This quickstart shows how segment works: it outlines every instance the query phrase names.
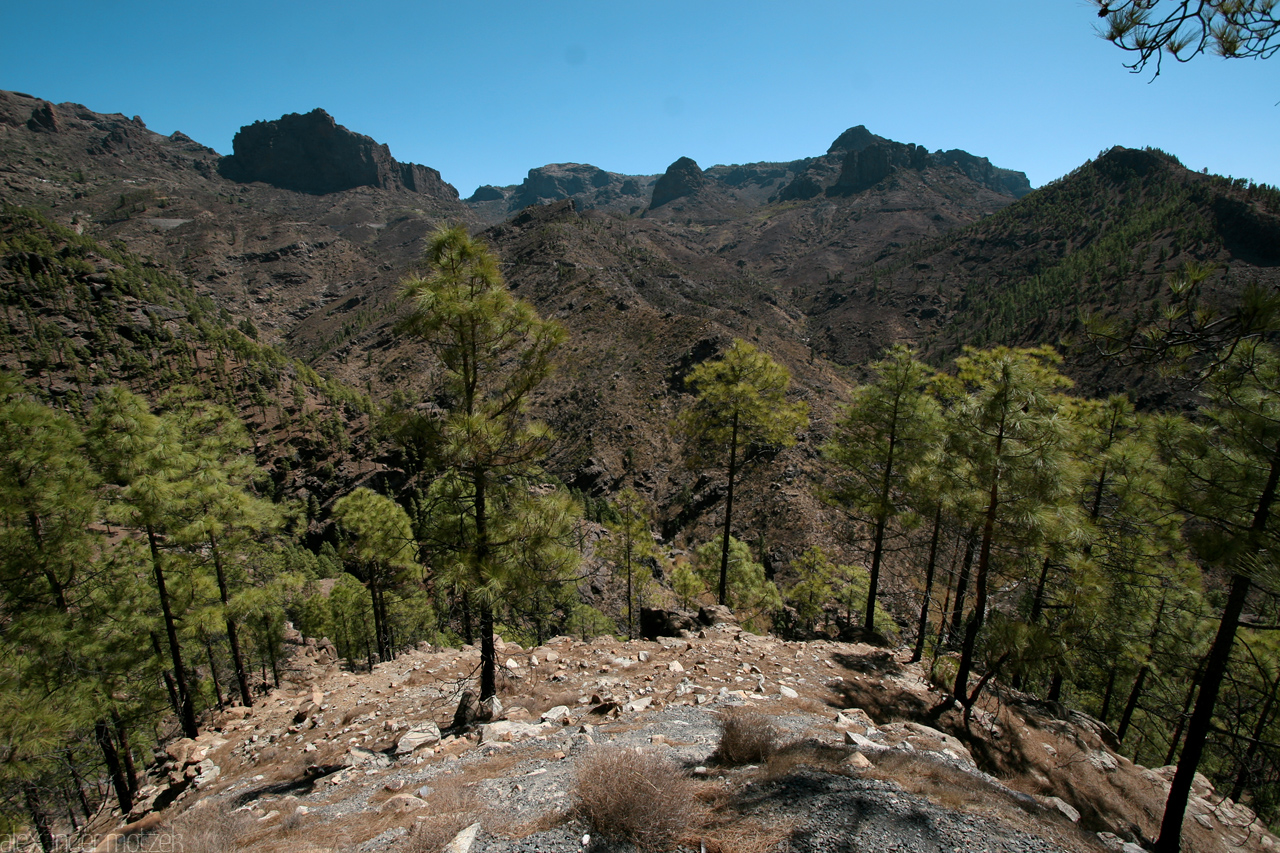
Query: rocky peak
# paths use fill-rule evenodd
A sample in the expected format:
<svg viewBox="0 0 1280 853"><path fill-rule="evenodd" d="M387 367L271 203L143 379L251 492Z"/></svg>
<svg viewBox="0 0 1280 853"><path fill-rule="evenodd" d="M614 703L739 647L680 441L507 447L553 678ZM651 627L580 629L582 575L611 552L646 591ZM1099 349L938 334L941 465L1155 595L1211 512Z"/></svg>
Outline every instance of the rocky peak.
<svg viewBox="0 0 1280 853"><path fill-rule="evenodd" d="M665 173L658 179L654 186L650 209L655 209L676 199L691 195L708 184L708 180L698 165L692 158L682 157L669 166Z"/></svg>
<svg viewBox="0 0 1280 853"><path fill-rule="evenodd" d="M840 175L835 184L827 189L827 196L848 195L868 189L881 181L896 169L912 169L921 171L930 164L929 154L923 147L893 142L875 142L863 148L849 150L843 162Z"/></svg>
<svg viewBox="0 0 1280 853"><path fill-rule="evenodd" d="M828 154L844 153L861 150L873 144L888 142L888 140L871 133L864 125L858 125L843 132L831 145L828 150Z"/></svg>
<svg viewBox="0 0 1280 853"><path fill-rule="evenodd" d="M437 171L417 164L401 163L392 158L388 146L341 126L324 110L316 109L306 114L288 114L275 121L259 121L241 128L233 140L233 154L220 160L219 172L228 179L243 183L259 181L279 188L320 195L366 186L428 194L437 197L457 199L457 191L442 180Z"/></svg>

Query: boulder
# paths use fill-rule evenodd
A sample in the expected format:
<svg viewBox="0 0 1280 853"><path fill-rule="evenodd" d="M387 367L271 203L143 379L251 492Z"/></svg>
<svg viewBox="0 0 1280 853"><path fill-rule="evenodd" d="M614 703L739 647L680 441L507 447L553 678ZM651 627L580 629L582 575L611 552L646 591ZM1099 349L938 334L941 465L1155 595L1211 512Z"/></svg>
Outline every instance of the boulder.
<svg viewBox="0 0 1280 853"><path fill-rule="evenodd" d="M469 853L481 828L481 824L478 822L472 824L459 832L449 843L444 849L442 853Z"/></svg>
<svg viewBox="0 0 1280 853"><path fill-rule="evenodd" d="M541 725L513 721L501 720L496 722L480 725L480 741L483 745L498 742L513 742L542 734L546 729Z"/></svg>
<svg viewBox="0 0 1280 853"><path fill-rule="evenodd" d="M441 733L437 725L433 721L416 725L398 740L395 752L398 756L410 753L424 746L433 746L441 740Z"/></svg>
<svg viewBox="0 0 1280 853"><path fill-rule="evenodd" d="M725 624L738 625L737 621L732 612L727 606L716 604L700 607L698 614L698 621L705 626L711 626L719 624Z"/></svg>
<svg viewBox="0 0 1280 853"><path fill-rule="evenodd" d="M559 705L548 710L541 715L541 720L556 725L569 725L572 720L570 709L567 706Z"/></svg>
<svg viewBox="0 0 1280 853"><path fill-rule="evenodd" d="M654 639L665 636L670 637L681 636L682 631L690 632L698 629L697 615L691 612L675 610L670 611L656 608L642 608L640 616L641 635L647 639Z"/></svg>

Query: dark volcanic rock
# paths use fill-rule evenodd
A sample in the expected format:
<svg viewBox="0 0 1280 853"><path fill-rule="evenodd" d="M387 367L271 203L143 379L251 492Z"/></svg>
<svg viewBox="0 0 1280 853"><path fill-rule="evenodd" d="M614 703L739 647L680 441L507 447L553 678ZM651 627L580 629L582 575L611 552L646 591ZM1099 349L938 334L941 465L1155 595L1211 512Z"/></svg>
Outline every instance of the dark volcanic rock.
<svg viewBox="0 0 1280 853"><path fill-rule="evenodd" d="M939 151L933 155L934 161L941 165L952 166L973 180L991 189L1021 198L1032 190L1025 173L996 167L986 158L974 155L962 150L954 149L946 152Z"/></svg>
<svg viewBox="0 0 1280 853"><path fill-rule="evenodd" d="M872 133L865 126L858 125L843 132L831 145L828 150L827 154L846 153L860 151L875 143L884 143L889 141Z"/></svg>
<svg viewBox="0 0 1280 853"><path fill-rule="evenodd" d="M492 185L484 185L477 188L473 194L465 201L469 202L500 201L504 199L505 195L501 189Z"/></svg>
<svg viewBox="0 0 1280 853"><path fill-rule="evenodd" d="M689 157L682 157L670 165L665 173L655 182L650 209L655 209L676 199L692 195L707 184L707 179L696 162Z"/></svg>
<svg viewBox="0 0 1280 853"><path fill-rule="evenodd" d="M457 190L443 181L437 171L417 164L401 163L392 158L388 146L337 124L324 110L316 109L304 115L290 113L275 121L259 121L241 128L233 140L233 154L219 162L219 172L226 178L243 183L259 181L281 188L320 195L366 186L387 189L402 189L442 198L457 199Z"/></svg>
<svg viewBox="0 0 1280 853"><path fill-rule="evenodd" d="M518 209L547 201L560 200L607 187L612 181L610 174L604 170L589 164L565 163L548 165L530 170L527 177L517 189L513 197Z"/></svg>
<svg viewBox="0 0 1280 853"><path fill-rule="evenodd" d="M929 154L924 148L911 144L887 142L870 144L864 148L851 150L846 155L840 175L835 185L827 189L827 196L854 194L874 186L898 168L908 168L920 171L930 164Z"/></svg>
<svg viewBox="0 0 1280 853"><path fill-rule="evenodd" d="M27 125L30 130L37 131L58 132L58 126L57 119L51 104L43 103L42 105L33 109Z"/></svg>

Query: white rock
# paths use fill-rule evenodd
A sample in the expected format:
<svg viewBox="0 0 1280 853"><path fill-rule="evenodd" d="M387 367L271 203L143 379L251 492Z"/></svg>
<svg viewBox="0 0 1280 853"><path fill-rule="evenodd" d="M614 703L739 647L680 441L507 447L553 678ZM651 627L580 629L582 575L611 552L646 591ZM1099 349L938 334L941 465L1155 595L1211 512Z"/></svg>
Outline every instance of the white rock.
<svg viewBox="0 0 1280 853"><path fill-rule="evenodd" d="M1046 802L1073 823L1078 823L1081 817L1080 812L1060 798L1055 796L1046 797Z"/></svg>
<svg viewBox="0 0 1280 853"><path fill-rule="evenodd" d="M621 708L625 712L636 712L644 710L648 708L653 704L653 697L642 697L627 703Z"/></svg>
<svg viewBox="0 0 1280 853"><path fill-rule="evenodd" d="M846 731L844 736L845 744L852 746L863 752L868 752L877 753L886 750L887 746L871 740L865 736L852 731Z"/></svg>
<svg viewBox="0 0 1280 853"><path fill-rule="evenodd" d="M541 721L551 723L557 725L568 725L571 721L571 716L569 707L562 705L551 708L541 715Z"/></svg>
<svg viewBox="0 0 1280 853"><path fill-rule="evenodd" d="M401 755L409 753L423 746L433 745L439 742L441 738L441 733L437 725L433 722L428 722L423 724L419 724L410 729L397 743L396 754Z"/></svg>
<svg viewBox="0 0 1280 853"><path fill-rule="evenodd" d="M675 673L680 673L686 671L682 664L678 661L673 661L667 665L668 671Z"/></svg>
<svg viewBox="0 0 1280 853"><path fill-rule="evenodd" d="M390 798L378 808L380 812L402 812L418 810L426 806L426 801L416 796L409 794L399 794Z"/></svg>
<svg viewBox="0 0 1280 853"><path fill-rule="evenodd" d="M785 685L780 685L779 691L782 697L790 699L795 699L799 697L799 694L792 688Z"/></svg>
<svg viewBox="0 0 1280 853"><path fill-rule="evenodd" d="M514 742L539 735L546 730L546 726L506 720L480 725L480 742L486 744L493 744L501 742Z"/></svg>
<svg viewBox="0 0 1280 853"><path fill-rule="evenodd" d="M864 769L873 765L872 763L862 752L855 750L844 760L844 763L857 769Z"/></svg>
<svg viewBox="0 0 1280 853"><path fill-rule="evenodd" d="M204 759L197 765L199 772L195 777L193 781L194 786L198 789L203 787L209 784L218 778L220 774L220 768L210 759Z"/></svg>
<svg viewBox="0 0 1280 853"><path fill-rule="evenodd" d="M444 853L471 853L471 845L476 843L476 835L480 835L480 824L473 824L452 837L454 839L445 845Z"/></svg>

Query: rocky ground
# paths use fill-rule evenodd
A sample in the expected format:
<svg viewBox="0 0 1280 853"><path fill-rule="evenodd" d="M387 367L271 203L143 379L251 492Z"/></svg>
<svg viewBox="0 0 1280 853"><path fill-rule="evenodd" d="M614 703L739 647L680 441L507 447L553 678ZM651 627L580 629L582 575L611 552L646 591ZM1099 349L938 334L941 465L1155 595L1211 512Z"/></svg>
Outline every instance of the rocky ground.
<svg viewBox="0 0 1280 853"><path fill-rule="evenodd" d="M93 841L100 850L139 849L138 844L182 841L184 851L433 851L448 845L476 853L631 849L595 832L576 809L576 786L590 760L611 749L667 760L648 792L686 784L693 804L678 843L697 850L1127 851L1155 834L1172 767L1148 771L1109 749L1110 731L1081 714L1046 715L1031 699L1006 690L975 714L967 730L958 711L926 715L943 698L924 669L897 654L860 644L782 641L721 623L685 637L645 641L555 639L533 650L502 643L501 718L469 729L452 729L455 710L479 668L479 650L421 648L363 674L343 671L326 642L300 644L287 682L249 709L232 708L207 721L200 739L172 741L133 815L104 817ZM1273 851L1276 842L1247 809L1225 800L1199 779L1185 829L1186 849ZM720 759L722 720L732 714L755 714L756 727L773 726L778 748L769 759L748 764ZM643 783L623 792L642 801L648 794Z"/></svg>

